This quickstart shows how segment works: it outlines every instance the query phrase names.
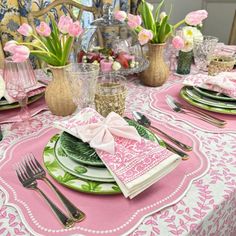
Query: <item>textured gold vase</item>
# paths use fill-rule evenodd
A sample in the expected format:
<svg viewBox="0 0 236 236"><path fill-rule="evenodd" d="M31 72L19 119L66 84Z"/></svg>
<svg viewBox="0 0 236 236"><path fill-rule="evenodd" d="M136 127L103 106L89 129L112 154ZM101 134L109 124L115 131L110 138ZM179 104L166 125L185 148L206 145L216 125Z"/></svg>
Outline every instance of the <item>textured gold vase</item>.
<svg viewBox="0 0 236 236"><path fill-rule="evenodd" d="M148 44L148 49L149 47L148 54L148 59L150 64L148 68L143 72L141 74L141 80L144 85L155 87L163 85L168 78L169 74L169 69L164 60L163 54L165 46L165 43L161 44Z"/></svg>
<svg viewBox="0 0 236 236"><path fill-rule="evenodd" d="M49 84L46 89L45 93L45 97L46 103L50 111L55 115L62 116L66 116L71 114L76 110L76 106L73 101L72 98L72 94L69 85L69 83L65 75L65 69L66 69L68 65L66 66L55 67L49 65L50 70L52 71L53 77L52 81Z"/></svg>

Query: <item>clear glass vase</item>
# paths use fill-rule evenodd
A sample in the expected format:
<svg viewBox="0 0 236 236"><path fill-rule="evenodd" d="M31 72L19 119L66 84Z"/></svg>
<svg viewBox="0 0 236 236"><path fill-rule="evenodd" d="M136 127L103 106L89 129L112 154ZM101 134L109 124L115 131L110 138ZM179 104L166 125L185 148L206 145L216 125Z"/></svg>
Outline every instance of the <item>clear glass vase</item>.
<svg viewBox="0 0 236 236"><path fill-rule="evenodd" d="M188 52L184 52L180 50L179 53L177 63L177 73L180 74L181 74L185 75L190 73L191 69L191 65L193 61L193 52L192 50Z"/></svg>

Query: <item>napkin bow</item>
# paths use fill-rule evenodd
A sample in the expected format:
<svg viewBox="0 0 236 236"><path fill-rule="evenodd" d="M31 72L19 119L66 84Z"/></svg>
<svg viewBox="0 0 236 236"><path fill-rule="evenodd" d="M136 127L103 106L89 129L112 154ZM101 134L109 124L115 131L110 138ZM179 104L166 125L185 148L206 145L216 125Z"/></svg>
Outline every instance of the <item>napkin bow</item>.
<svg viewBox="0 0 236 236"><path fill-rule="evenodd" d="M110 153L113 154L115 153L115 143L114 136L122 137L140 142L141 138L135 128L129 125L122 117L117 114L113 112L111 112L108 116L101 121L79 127L78 130L79 135L83 142L87 142L91 145L90 146L96 149L102 150Z"/></svg>

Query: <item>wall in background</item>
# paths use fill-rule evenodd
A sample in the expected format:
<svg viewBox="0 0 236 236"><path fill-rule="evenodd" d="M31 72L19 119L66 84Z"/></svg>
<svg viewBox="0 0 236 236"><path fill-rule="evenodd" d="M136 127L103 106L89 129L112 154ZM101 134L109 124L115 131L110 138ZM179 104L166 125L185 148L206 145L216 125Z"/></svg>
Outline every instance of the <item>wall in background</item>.
<svg viewBox="0 0 236 236"><path fill-rule="evenodd" d="M229 36L232 23L234 15L236 8L236 0L165 0L165 10L168 12L172 4L171 23L175 23L182 19L189 12L195 10L202 9L206 9L209 14L208 19L204 21L203 33L207 35L213 35L219 38L221 42L228 43ZM159 0L149 0L155 5L161 1Z"/></svg>

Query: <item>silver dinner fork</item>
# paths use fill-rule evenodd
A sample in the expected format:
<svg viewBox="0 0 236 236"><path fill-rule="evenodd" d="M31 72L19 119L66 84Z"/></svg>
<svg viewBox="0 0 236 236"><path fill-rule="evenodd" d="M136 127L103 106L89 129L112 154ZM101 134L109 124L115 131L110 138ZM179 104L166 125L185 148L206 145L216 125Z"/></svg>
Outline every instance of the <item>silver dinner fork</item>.
<svg viewBox="0 0 236 236"><path fill-rule="evenodd" d="M46 173L42 166L40 164L36 159L32 153L31 153L26 156L25 161L26 168L30 171L31 171L34 178L37 179L45 181L55 192L61 201L67 209L70 215L73 217L74 221L78 222L83 220L85 218L85 214L74 205L69 199L65 197L55 185L46 177Z"/></svg>
<svg viewBox="0 0 236 236"><path fill-rule="evenodd" d="M37 181L27 172L26 168L25 163L18 163L15 170L18 178L19 180L25 188L37 191L46 201L49 205L52 210L61 223L63 224L65 228L69 228L73 226L74 224L74 223L73 219L69 218L52 202L45 194L42 190L38 188L37 183Z"/></svg>

